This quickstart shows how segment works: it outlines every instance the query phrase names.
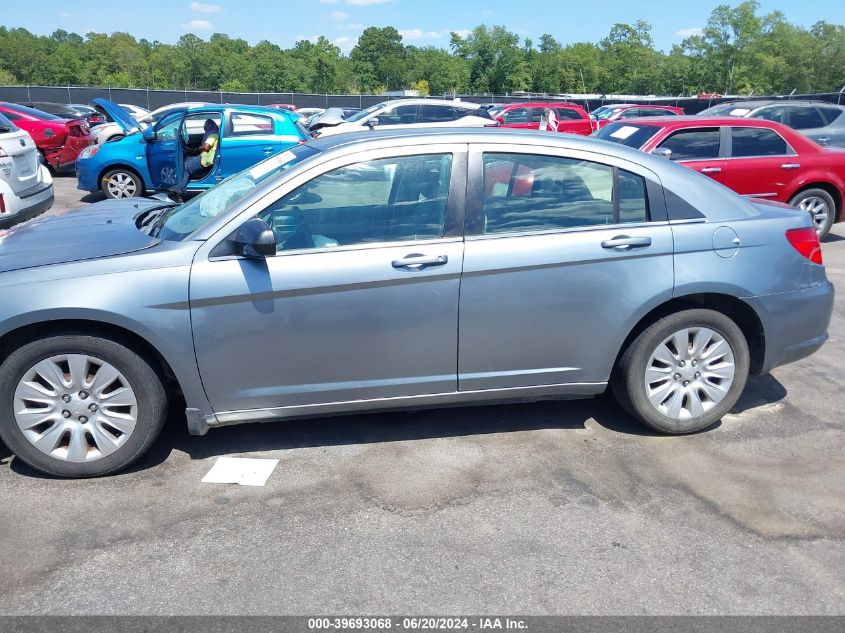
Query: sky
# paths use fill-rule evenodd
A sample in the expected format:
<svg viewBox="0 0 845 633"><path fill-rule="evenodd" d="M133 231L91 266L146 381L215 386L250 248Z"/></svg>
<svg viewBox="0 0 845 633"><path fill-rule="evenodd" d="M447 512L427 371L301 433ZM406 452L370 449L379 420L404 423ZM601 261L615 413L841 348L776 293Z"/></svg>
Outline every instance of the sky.
<svg viewBox="0 0 845 633"><path fill-rule="evenodd" d="M548 32L564 44L582 41L597 42L607 35L613 23L644 19L652 24L652 34L656 47L665 51L705 26L709 14L719 3L738 4L737 0L680 0L605 0L599 3L585 1L535 0L523 3L507 0L221 0L211 2L180 0L148 0L117 10L101 0L77 0L71 3L52 0L29 0L25 2L8 2L0 14L0 24L8 28L23 27L38 35L48 35L57 29L80 33L127 31L138 38L174 44L183 33L192 32L205 39L217 31L253 44L266 39L286 49L301 39L314 39L323 34L347 53L353 46L362 30L368 26L394 26L402 33L405 44L448 47L450 31L463 33L481 23L504 25L524 38L529 37L536 42L541 34ZM845 23L845 3L841 0L760 0L761 12L781 10L789 21L807 27L820 20L841 24Z"/></svg>

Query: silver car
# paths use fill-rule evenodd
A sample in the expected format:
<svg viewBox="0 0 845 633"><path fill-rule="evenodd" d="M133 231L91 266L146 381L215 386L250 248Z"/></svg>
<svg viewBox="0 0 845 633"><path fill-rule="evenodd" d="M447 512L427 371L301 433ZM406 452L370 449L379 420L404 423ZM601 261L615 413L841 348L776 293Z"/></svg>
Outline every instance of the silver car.
<svg viewBox="0 0 845 633"><path fill-rule="evenodd" d="M750 373L761 373L811 354L825 342L834 299L809 215L783 205L752 203L696 172L632 149L594 139L511 130L432 130L341 135L315 140L260 163L179 207L152 200L109 201L0 233L0 436L18 457L42 471L67 477L103 475L123 468L145 452L164 425L169 393L183 394L189 431L195 435L223 425L367 411L594 396L610 388L636 419L663 433L690 433L714 424L736 403Z"/></svg>

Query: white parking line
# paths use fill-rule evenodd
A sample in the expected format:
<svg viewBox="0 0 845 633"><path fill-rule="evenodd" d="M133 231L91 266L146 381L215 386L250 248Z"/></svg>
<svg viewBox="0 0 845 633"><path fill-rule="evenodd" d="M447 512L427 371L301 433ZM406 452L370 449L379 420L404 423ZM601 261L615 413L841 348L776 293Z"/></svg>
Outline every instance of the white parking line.
<svg viewBox="0 0 845 633"><path fill-rule="evenodd" d="M246 486L264 486L277 465L280 459L243 458L233 457L219 457L208 473L201 479L202 483L212 483L235 484Z"/></svg>

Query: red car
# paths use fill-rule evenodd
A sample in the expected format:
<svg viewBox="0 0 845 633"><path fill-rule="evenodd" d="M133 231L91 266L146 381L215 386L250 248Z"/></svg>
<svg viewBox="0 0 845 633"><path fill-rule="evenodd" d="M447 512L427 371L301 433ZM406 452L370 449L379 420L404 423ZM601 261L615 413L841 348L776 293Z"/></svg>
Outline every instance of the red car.
<svg viewBox="0 0 845 633"><path fill-rule="evenodd" d="M268 107L277 109L281 109L290 111L295 112L297 111L297 106L293 104L279 103L274 103L269 105L265 107Z"/></svg>
<svg viewBox="0 0 845 633"><path fill-rule="evenodd" d="M67 120L39 110L0 101L0 113L15 123L18 127L27 131L32 137L46 164L57 170L74 166L78 154L87 146L96 144L96 139L83 119Z"/></svg>
<svg viewBox="0 0 845 633"><path fill-rule="evenodd" d="M705 174L744 196L766 199L791 204L807 211L812 215L820 238L828 233L833 223L841 219L845 186L845 149L823 147L785 125L766 120L725 117L684 116L626 120L609 124L597 134L598 138L622 144L664 157Z"/></svg>
<svg viewBox="0 0 845 633"><path fill-rule="evenodd" d="M611 122L621 119L661 116L684 115L684 110L678 107L659 105L615 104L602 106L592 111L590 115L592 123L593 130L599 130Z"/></svg>
<svg viewBox="0 0 845 633"><path fill-rule="evenodd" d="M558 122L556 131L584 135L590 135L592 131L589 115L582 107L576 104L553 102L527 102L501 105L488 110L489 114L505 128L538 129L543 111L547 108L554 110Z"/></svg>

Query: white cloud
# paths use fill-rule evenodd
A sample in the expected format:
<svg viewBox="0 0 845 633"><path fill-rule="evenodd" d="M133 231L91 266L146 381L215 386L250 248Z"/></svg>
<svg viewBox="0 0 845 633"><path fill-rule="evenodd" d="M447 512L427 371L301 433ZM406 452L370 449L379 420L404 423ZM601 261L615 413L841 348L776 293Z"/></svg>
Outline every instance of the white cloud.
<svg viewBox="0 0 845 633"><path fill-rule="evenodd" d="M363 6L390 2L393 0L346 0L347 4L355 6Z"/></svg>
<svg viewBox="0 0 845 633"><path fill-rule="evenodd" d="M449 32L451 33L455 33L459 36L463 38L464 38L471 34L471 30L463 29L454 29Z"/></svg>
<svg viewBox="0 0 845 633"><path fill-rule="evenodd" d="M214 28L211 22L207 20L192 20L182 25L183 29L191 31L206 31L211 30Z"/></svg>
<svg viewBox="0 0 845 633"><path fill-rule="evenodd" d="M401 29L399 32L403 39L409 41L423 39L436 39L442 36L441 32L433 31L424 31L418 28L412 29Z"/></svg>
<svg viewBox="0 0 845 633"><path fill-rule="evenodd" d="M677 36L684 38L703 34L703 27L692 27L690 28L681 29L676 32Z"/></svg>
<svg viewBox="0 0 845 633"><path fill-rule="evenodd" d="M191 2L189 5L189 9L197 12L204 13L217 13L222 11L222 7L216 4L212 4L197 2Z"/></svg>
<svg viewBox="0 0 845 633"><path fill-rule="evenodd" d="M330 15L331 18L335 20L344 20L350 17L351 16L347 13L343 11L333 11Z"/></svg>
<svg viewBox="0 0 845 633"><path fill-rule="evenodd" d="M315 35L306 36L304 35L298 35L295 37L295 41L298 41L307 40L313 43L317 42L320 36L315 34Z"/></svg>

